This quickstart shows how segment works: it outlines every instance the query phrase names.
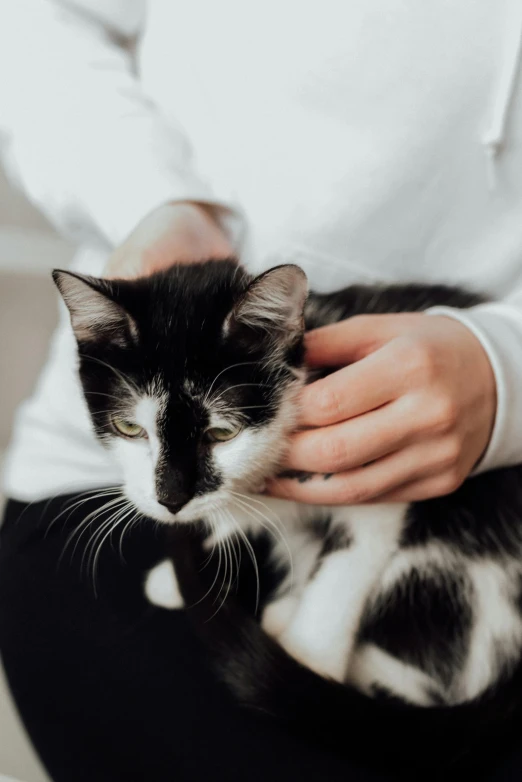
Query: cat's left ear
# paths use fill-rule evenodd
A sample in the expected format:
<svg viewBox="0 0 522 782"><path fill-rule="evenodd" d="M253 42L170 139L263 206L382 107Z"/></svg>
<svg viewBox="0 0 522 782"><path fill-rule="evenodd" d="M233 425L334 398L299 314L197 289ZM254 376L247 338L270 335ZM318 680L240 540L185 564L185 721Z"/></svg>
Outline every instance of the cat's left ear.
<svg viewBox="0 0 522 782"><path fill-rule="evenodd" d="M239 333L268 336L281 344L291 344L304 332L304 308L308 293L307 277L301 268L292 264L286 264L271 269L254 279L235 306L225 322L225 334Z"/></svg>
<svg viewBox="0 0 522 782"><path fill-rule="evenodd" d="M61 270L53 270L52 276L69 311L73 330L78 343L103 342L125 347L135 341L137 336L137 327L133 318L116 300L116 289L111 281Z"/></svg>

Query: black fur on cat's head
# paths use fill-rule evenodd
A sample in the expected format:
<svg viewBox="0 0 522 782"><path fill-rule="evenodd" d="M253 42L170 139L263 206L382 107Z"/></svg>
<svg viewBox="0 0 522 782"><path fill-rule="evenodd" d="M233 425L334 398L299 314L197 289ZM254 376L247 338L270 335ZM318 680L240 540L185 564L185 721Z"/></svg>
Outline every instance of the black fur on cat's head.
<svg viewBox="0 0 522 782"><path fill-rule="evenodd" d="M104 280L55 269L52 275L68 308L78 347L80 377L96 435L112 450L122 469L125 493L140 512L161 522L192 521L240 502L240 493L258 489L264 478L274 473L281 459L287 436L296 424L296 397L303 383L303 312L307 294L307 280L299 266L282 265L253 278L233 260L174 266L149 277L132 280Z"/></svg>

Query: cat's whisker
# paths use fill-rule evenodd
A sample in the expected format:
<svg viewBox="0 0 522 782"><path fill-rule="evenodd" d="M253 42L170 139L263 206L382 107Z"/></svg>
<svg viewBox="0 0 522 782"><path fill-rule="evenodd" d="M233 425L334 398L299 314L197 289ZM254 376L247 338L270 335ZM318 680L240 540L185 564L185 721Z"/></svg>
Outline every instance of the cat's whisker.
<svg viewBox="0 0 522 782"><path fill-rule="evenodd" d="M110 517L102 522L100 526L96 529L87 542L85 549L82 556L81 567L81 572L83 572L85 558L87 558L85 569L86 574L88 574L90 569L90 564L92 555L92 551L97 541L107 528L111 527L118 514L124 510L124 508L118 508Z"/></svg>
<svg viewBox="0 0 522 782"><path fill-rule="evenodd" d="M228 556L230 553L228 538L225 538L221 540L218 538L219 551L222 548L225 560L225 571L222 584L218 593L213 602L215 604L220 597L227 581L228 569ZM227 590L224 597L216 609L208 619L209 622L222 608L229 594L231 583L231 575L228 581ZM223 519L223 515L221 511L216 511L219 515L221 522ZM232 563L230 560L230 568L231 570ZM232 576L232 571L230 570L231 574Z"/></svg>
<svg viewBox="0 0 522 782"><path fill-rule="evenodd" d="M89 551L103 533L106 528L112 525L117 517L127 509L129 502L126 498L122 498L109 518L102 522L100 526L96 529L87 542L82 557L80 567L80 571L83 571L85 560L87 556L86 572L88 573L90 564L90 558ZM75 549L77 548L80 539L78 539Z"/></svg>
<svg viewBox="0 0 522 782"><path fill-rule="evenodd" d="M273 512L268 506L268 505L255 497L231 490L228 490L230 494L246 503L250 506L253 504L262 506L268 513ZM261 514L266 521L272 526L273 526L280 535L283 534L284 525L282 524L280 519L276 515L273 519L263 514ZM262 512L256 509L258 513ZM278 525L276 522L279 522L280 528Z"/></svg>
<svg viewBox="0 0 522 782"><path fill-rule="evenodd" d="M228 597L233 581L233 573L232 550L232 541L230 537L226 537L224 541L228 553L229 567L229 574L228 579L226 585L226 589L225 594L221 602L220 606L218 610L222 608L226 601Z"/></svg>
<svg viewBox="0 0 522 782"><path fill-rule="evenodd" d="M214 540L212 547L211 555L213 555L216 548L217 547L219 557L215 575L211 585L210 586L202 597L193 604L196 605L203 602L213 590L219 577L223 555L219 539L216 533L217 528L214 522L214 517L218 512L220 517L221 515L218 510L213 512L210 512L206 520L210 526ZM206 565L202 566L206 568ZM216 614L212 614L213 617Z"/></svg>
<svg viewBox="0 0 522 782"><path fill-rule="evenodd" d="M122 400L119 397L115 395L102 392L84 390L84 395L89 396L95 395L113 399L119 402Z"/></svg>
<svg viewBox="0 0 522 782"><path fill-rule="evenodd" d="M228 511L229 515L235 526L237 533L242 539L248 552L254 568L256 579L256 594L255 613L257 613L259 609L260 595L260 578L258 565L254 550L244 531L231 512Z"/></svg>
<svg viewBox="0 0 522 782"><path fill-rule="evenodd" d="M122 415L127 408L121 406L117 408L104 408L103 410L93 411L90 412L91 417L100 416L105 416L105 417L113 415Z"/></svg>
<svg viewBox="0 0 522 782"><path fill-rule="evenodd" d="M224 570L222 583L214 601L214 605L218 601L226 585L229 570L228 555L228 550L226 546L226 539L222 539L217 541L223 554L224 566ZM220 607L223 606L221 602Z"/></svg>
<svg viewBox="0 0 522 782"><path fill-rule="evenodd" d="M119 544L118 548L121 560L125 563L125 559L123 553L123 540L126 532L129 531L140 518L143 518L143 514L137 509L135 515L126 523L121 532L119 538Z"/></svg>
<svg viewBox="0 0 522 782"><path fill-rule="evenodd" d="M92 573L94 593L97 598L96 577L96 566L101 549L106 539L111 536L118 525L123 522L134 509L127 499L124 507L116 510L100 527L95 533L87 544L85 554L90 550L90 554L87 561L87 574L92 564Z"/></svg>
<svg viewBox="0 0 522 782"><path fill-rule="evenodd" d="M129 390L132 396L140 396L140 390L136 384L122 372L111 365L94 356L90 356L80 352L79 357L83 359L95 362L107 368L114 373Z"/></svg>
<svg viewBox="0 0 522 782"><path fill-rule="evenodd" d="M246 362L241 362L234 364L228 366L219 372L215 377L206 393L206 394L203 400L204 405L207 402L211 392L218 378L226 372L232 369L237 368L242 366L253 365L258 362L252 361L248 361Z"/></svg>
<svg viewBox="0 0 522 782"><path fill-rule="evenodd" d="M251 405L239 407L232 407L226 406L226 410L233 413L236 412L240 412L246 410L254 409L258 409L270 407L271 403L265 403L267 404Z"/></svg>
<svg viewBox="0 0 522 782"><path fill-rule="evenodd" d="M131 514L136 513L136 509L131 505L129 509L112 524L108 532L103 536L98 545L92 561L92 576L95 596L97 596L96 581L96 576L97 566L103 545L108 538L112 535L116 527L123 523Z"/></svg>
<svg viewBox="0 0 522 782"><path fill-rule="evenodd" d="M221 567L222 557L221 548L219 544L219 541L216 535L216 528L213 519L214 513L210 513L206 520L209 524L211 528L214 539L211 555L212 557L217 546L219 558L215 576L210 586L206 592L194 605L197 605L205 600L211 593L218 579Z"/></svg>
<svg viewBox="0 0 522 782"><path fill-rule="evenodd" d="M212 519L211 520L210 516L205 519L205 523L209 525L210 531L210 536L212 539L212 547L208 555L204 561L201 570L203 570L209 565L212 558L214 554L216 547L216 543L215 530Z"/></svg>
<svg viewBox="0 0 522 782"><path fill-rule="evenodd" d="M49 524L44 535L46 536L52 527L67 511L72 511L67 518L68 519L74 509L79 507L89 501L120 492L121 486L116 486L100 490L99 488L85 491L75 497L75 501L67 505Z"/></svg>
<svg viewBox="0 0 522 782"><path fill-rule="evenodd" d="M71 561L73 560L80 541L84 534L89 528L95 522L99 515L111 507L115 505L115 501L111 501L113 502L107 503L88 516L68 538L64 546L57 564L60 564L69 546L77 535L78 536L71 555ZM84 559L88 544L82 556L80 567L80 572L82 572ZM121 504L124 500L119 498L117 505ZM116 513L120 510L116 507Z"/></svg>
<svg viewBox="0 0 522 782"><path fill-rule="evenodd" d="M129 504L129 500L123 495L101 509L101 511L112 509L111 515L101 523L100 527L96 529L87 543L82 556L81 568L83 569L84 562L90 543L94 540L107 524L110 524L119 513L124 511ZM92 523L100 514L98 511L89 525L90 527ZM76 549L79 543L79 538L74 548ZM81 535L84 536L85 528Z"/></svg>
<svg viewBox="0 0 522 782"><path fill-rule="evenodd" d="M219 538L216 534L216 542L218 553L218 565L215 578L209 592L213 589L219 577L221 571L222 563L224 555L221 544Z"/></svg>
<svg viewBox="0 0 522 782"><path fill-rule="evenodd" d="M238 388L251 387L269 387L269 385L265 383L254 383L250 382L246 383L237 384L230 386L224 389L216 396L206 401L209 406L214 405L222 398L224 394Z"/></svg>
<svg viewBox="0 0 522 782"><path fill-rule="evenodd" d="M125 501L124 497L120 495L97 508L86 516L82 521L71 533L66 540L57 564L60 564L67 549L78 534L78 538L72 552L71 560L73 558L78 546L80 540L84 533L92 523L94 523L97 517L104 512L109 509L119 505Z"/></svg>
<svg viewBox="0 0 522 782"><path fill-rule="evenodd" d="M234 501L241 507L266 530L270 535L271 529L275 530L288 555L291 582L293 583L294 575L293 556L287 540L282 530L276 524L276 523L264 514L257 508L249 503L253 499L239 493L231 491L230 493L234 496ZM267 528L266 524L270 525Z"/></svg>
<svg viewBox="0 0 522 782"><path fill-rule="evenodd" d="M237 564L238 572L238 579L239 577L240 570L242 559L242 554L240 541L238 537L234 537L234 545L237 541L237 546L238 560ZM235 519L233 519L234 525L235 523Z"/></svg>
<svg viewBox="0 0 522 782"><path fill-rule="evenodd" d="M102 513L108 510L113 509L115 513L125 502L124 498L118 498L118 500L111 503L108 503L85 519L75 532L80 533L78 536L71 555L71 560L73 559L81 539L85 533L95 522ZM74 538L75 533L73 533L64 548L64 552L69 544ZM83 555L82 557L82 563L83 561Z"/></svg>
<svg viewBox="0 0 522 782"><path fill-rule="evenodd" d="M236 544L239 545L239 542L237 536L234 531L234 534L229 537L230 542L231 550L235 565L236 572L234 577L233 582L236 586L236 592L237 590L239 576L240 558L240 548L239 553L236 547Z"/></svg>

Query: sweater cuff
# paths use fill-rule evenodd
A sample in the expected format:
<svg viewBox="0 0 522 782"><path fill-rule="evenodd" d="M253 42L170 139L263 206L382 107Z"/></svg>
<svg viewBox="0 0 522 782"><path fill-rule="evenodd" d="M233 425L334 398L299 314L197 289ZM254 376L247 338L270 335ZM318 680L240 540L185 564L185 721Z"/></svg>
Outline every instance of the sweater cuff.
<svg viewBox="0 0 522 782"><path fill-rule="evenodd" d="M489 444L484 455L474 470L473 475L489 470L508 466L522 462L522 312L511 304L489 303L463 310L446 307L434 307L426 311L427 314L448 316L457 320L470 329L480 342L488 357L495 376L497 396L497 405L495 421Z"/></svg>

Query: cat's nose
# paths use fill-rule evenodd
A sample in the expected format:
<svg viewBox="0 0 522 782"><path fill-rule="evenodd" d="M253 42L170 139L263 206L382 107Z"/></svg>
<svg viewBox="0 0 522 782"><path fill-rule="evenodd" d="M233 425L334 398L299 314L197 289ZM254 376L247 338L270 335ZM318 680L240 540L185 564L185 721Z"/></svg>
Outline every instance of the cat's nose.
<svg viewBox="0 0 522 782"><path fill-rule="evenodd" d="M167 498L158 498L158 502L173 514L177 513L189 502L190 498L188 495L182 497L178 497L175 501Z"/></svg>

